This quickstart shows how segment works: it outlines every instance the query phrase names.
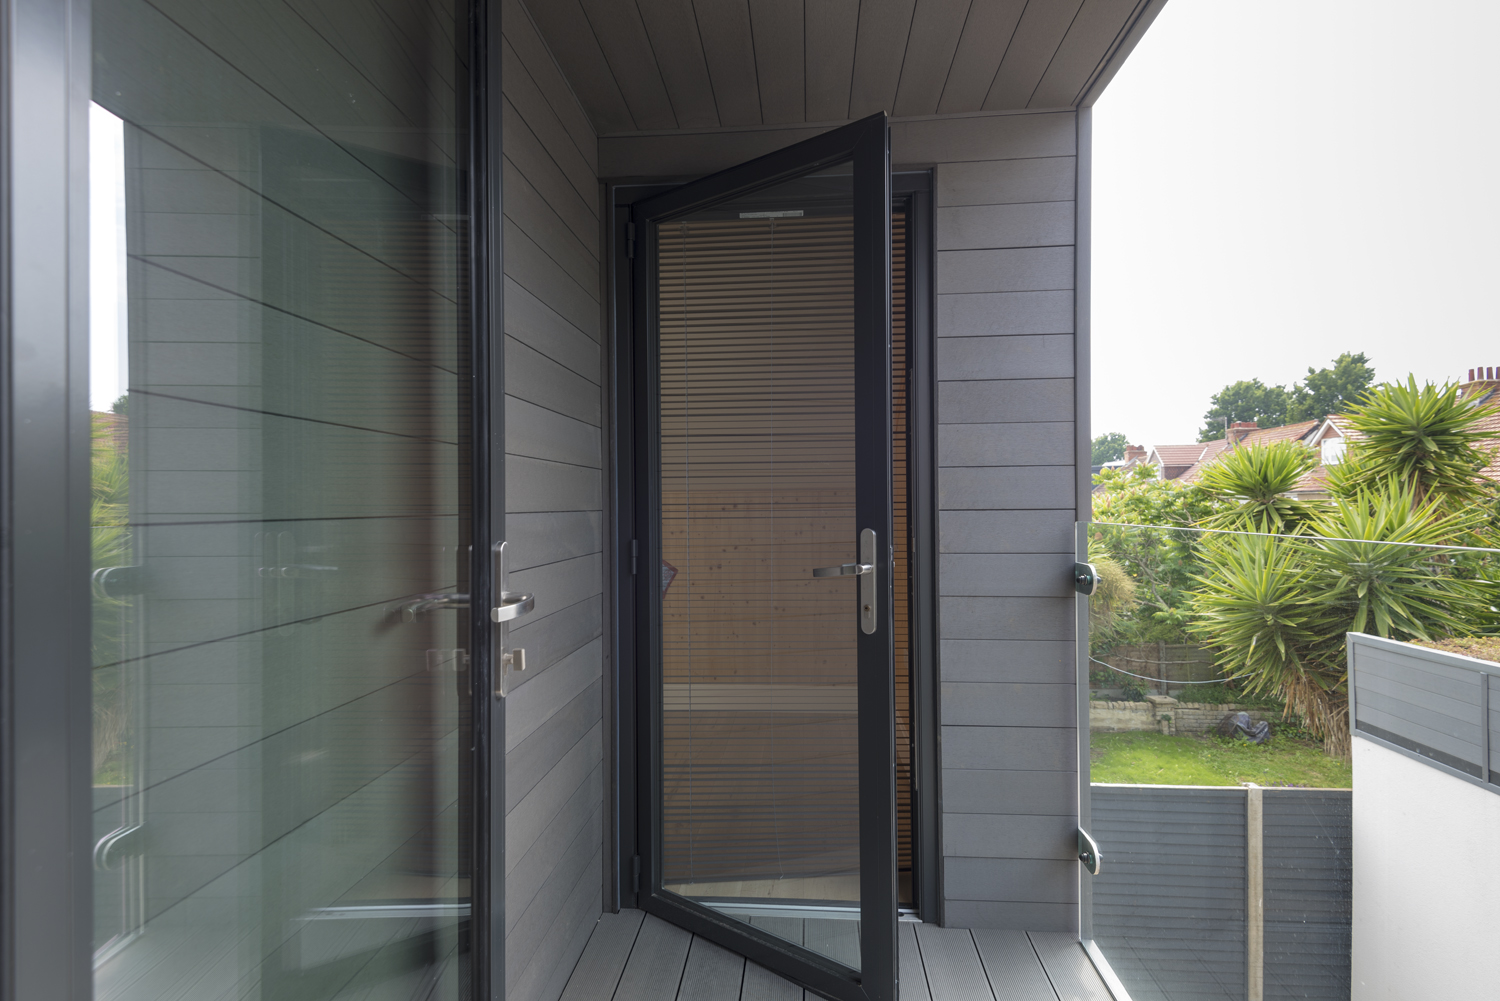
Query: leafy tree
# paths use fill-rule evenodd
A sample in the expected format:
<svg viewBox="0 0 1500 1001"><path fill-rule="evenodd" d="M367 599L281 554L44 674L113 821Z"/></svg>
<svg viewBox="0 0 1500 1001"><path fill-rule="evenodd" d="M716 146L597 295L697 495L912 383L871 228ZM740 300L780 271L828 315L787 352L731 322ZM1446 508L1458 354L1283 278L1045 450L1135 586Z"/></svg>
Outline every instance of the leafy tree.
<svg viewBox="0 0 1500 1001"><path fill-rule="evenodd" d="M1306 379L1288 389L1284 386L1268 386L1255 379L1235 382L1214 395L1198 440L1204 442L1224 438L1226 422L1254 421L1261 427L1273 427L1344 412L1366 392L1374 379L1374 370L1365 354L1345 352L1335 359L1332 366L1316 370L1309 366Z"/></svg>
<svg viewBox="0 0 1500 1001"><path fill-rule="evenodd" d="M1458 384L1418 386L1413 376L1405 383L1387 383L1367 394L1363 402L1349 410L1349 424L1356 433L1346 451L1346 461L1333 478L1334 489L1346 496L1362 491L1378 490L1393 480L1410 489L1414 502L1421 505L1431 498L1444 500L1450 507L1485 500L1489 487L1479 476L1492 457L1477 446L1493 433L1476 430L1477 423L1500 413L1500 406L1476 406L1458 398Z"/></svg>
<svg viewBox="0 0 1500 1001"><path fill-rule="evenodd" d="M1286 418L1288 423L1324 418L1329 415L1343 413L1357 403L1373 383L1375 372L1364 353L1353 354L1346 352L1336 358L1332 367L1315 370L1309 366L1306 379L1293 387L1289 394Z"/></svg>
<svg viewBox="0 0 1500 1001"><path fill-rule="evenodd" d="M1205 466L1199 479L1201 489L1227 506L1201 523L1208 527L1283 534L1300 534L1309 520L1321 513L1327 506L1284 496L1320 462L1317 454L1297 442L1285 441L1270 444L1234 447L1218 460Z"/></svg>
<svg viewBox="0 0 1500 1001"><path fill-rule="evenodd" d="M1123 459L1128 441L1127 437L1122 433L1115 432L1101 435L1093 439L1092 446L1092 464L1096 466Z"/></svg>
<svg viewBox="0 0 1500 1001"><path fill-rule="evenodd" d="M1284 386L1267 386L1257 379L1234 382L1212 397L1210 409L1205 415L1205 425L1200 431L1198 441L1204 442L1225 438L1226 423L1253 421L1264 427L1278 426L1287 423L1288 392Z"/></svg>

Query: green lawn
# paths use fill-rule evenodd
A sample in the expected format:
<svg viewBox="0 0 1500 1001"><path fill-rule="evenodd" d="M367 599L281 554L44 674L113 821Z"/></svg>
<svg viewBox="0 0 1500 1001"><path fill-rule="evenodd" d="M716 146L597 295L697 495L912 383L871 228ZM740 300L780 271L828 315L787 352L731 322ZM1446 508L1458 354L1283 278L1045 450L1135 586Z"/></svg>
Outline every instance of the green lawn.
<svg viewBox="0 0 1500 1001"><path fill-rule="evenodd" d="M1324 755L1320 744L1291 736L1276 735L1265 746L1215 737L1169 736L1151 732L1091 734L1091 781L1099 783L1218 786L1235 786L1247 781L1267 786L1290 786L1352 789L1352 770L1349 762Z"/></svg>

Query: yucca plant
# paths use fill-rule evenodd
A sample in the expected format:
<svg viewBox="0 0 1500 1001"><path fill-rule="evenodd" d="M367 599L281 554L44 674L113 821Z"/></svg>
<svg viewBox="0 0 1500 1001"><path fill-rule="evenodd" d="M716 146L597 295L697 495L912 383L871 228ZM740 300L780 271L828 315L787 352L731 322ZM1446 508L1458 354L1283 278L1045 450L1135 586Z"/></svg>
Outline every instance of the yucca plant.
<svg viewBox="0 0 1500 1001"><path fill-rule="evenodd" d="M1390 481L1383 490L1359 493L1310 525L1318 539L1307 551L1317 573L1316 590L1348 619L1347 631L1368 632L1387 638L1431 640L1446 634L1471 634L1494 620L1495 584L1486 578L1487 565L1471 568L1455 561L1456 550L1442 548L1454 538L1466 536L1483 522L1486 512L1473 506L1451 513L1437 498L1418 504L1411 485Z"/></svg>
<svg viewBox="0 0 1500 1001"><path fill-rule="evenodd" d="M1343 649L1345 625L1334 604L1318 594L1315 566L1306 557L1304 541L1270 536L1232 535L1219 537L1204 547L1207 553L1206 573L1198 578L1200 588L1192 597L1189 631L1215 652L1221 669L1251 694L1274 694L1284 699L1289 712L1300 715L1311 731L1321 737L1327 754L1349 754L1346 674Z"/></svg>
<svg viewBox="0 0 1500 1001"><path fill-rule="evenodd" d="M1211 515L1201 523L1206 527L1283 534L1298 534L1310 520L1326 512L1327 504L1300 500L1285 496L1304 476L1318 465L1317 453L1295 442L1285 441L1264 445L1252 445L1232 449L1219 460L1205 466L1199 480L1200 487L1215 499L1236 505Z"/></svg>
<svg viewBox="0 0 1500 1001"><path fill-rule="evenodd" d="M1095 567L1098 585L1089 602L1090 635L1102 638L1114 632L1121 619L1131 614L1140 603L1136 593L1136 584L1120 561L1111 555L1101 540L1091 538L1088 549L1088 560Z"/></svg>
<svg viewBox="0 0 1500 1001"><path fill-rule="evenodd" d="M1358 434L1349 447L1354 463L1336 477L1340 490L1377 489L1392 478L1410 486L1414 503L1423 504L1431 498L1450 503L1467 503L1482 500L1486 490L1479 474L1492 457L1477 447L1489 434L1475 429L1479 422L1500 413L1500 406L1477 406L1459 398L1457 384L1419 386L1413 376L1406 384L1388 383L1373 389L1349 412L1348 423Z"/></svg>

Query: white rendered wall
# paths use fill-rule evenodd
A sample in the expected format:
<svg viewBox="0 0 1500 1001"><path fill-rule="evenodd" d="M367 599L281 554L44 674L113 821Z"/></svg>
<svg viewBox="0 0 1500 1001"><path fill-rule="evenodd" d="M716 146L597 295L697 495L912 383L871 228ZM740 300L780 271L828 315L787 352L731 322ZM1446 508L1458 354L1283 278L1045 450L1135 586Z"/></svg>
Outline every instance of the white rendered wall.
<svg viewBox="0 0 1500 1001"><path fill-rule="evenodd" d="M1353 804L1352 1001L1422 1001L1439 998L1489 998L1497 996L1495 943L1500 924L1500 855L1495 844L1500 831L1500 796L1358 736L1353 741L1354 791Z"/></svg>

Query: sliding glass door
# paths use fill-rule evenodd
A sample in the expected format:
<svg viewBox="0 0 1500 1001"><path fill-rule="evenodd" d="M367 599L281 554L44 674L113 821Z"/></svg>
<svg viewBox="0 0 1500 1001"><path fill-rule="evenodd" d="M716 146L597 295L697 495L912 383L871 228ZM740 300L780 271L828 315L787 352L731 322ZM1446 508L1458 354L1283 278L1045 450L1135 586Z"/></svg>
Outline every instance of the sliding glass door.
<svg viewBox="0 0 1500 1001"><path fill-rule="evenodd" d="M94 0L89 128L90 420L91 443L94 996L103 1001L473 997L477 790L487 765L473 727L488 696L470 639L474 533L474 405L489 373L475 374L471 298L469 5L461 0L352 0L293 6L187 0Z"/></svg>
<svg viewBox="0 0 1500 1001"><path fill-rule="evenodd" d="M643 905L833 997L894 998L897 903L893 662L890 191L885 117L876 117L637 204L637 328L644 333L637 454L647 457L639 532L647 541L636 606L647 610L643 627L642 803Z"/></svg>

